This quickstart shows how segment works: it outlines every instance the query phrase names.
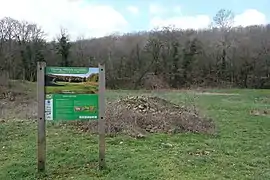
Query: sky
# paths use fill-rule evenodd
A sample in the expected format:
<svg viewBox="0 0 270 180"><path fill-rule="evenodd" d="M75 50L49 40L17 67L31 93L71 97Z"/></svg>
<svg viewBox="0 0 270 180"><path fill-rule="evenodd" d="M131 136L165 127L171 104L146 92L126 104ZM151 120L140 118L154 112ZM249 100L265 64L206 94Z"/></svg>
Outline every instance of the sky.
<svg viewBox="0 0 270 180"><path fill-rule="evenodd" d="M105 36L114 33L123 33L147 30L164 26L172 26L184 29L191 28L196 29L207 28L211 22L214 15L222 8L232 10L235 15L235 25L240 25L244 26L260 24L265 24L270 22L270 11L268 10L270 6L270 0L180 0L0 0L1 9L0 12L0 18L9 17L36 23L43 28L47 35L47 39L51 40L60 34L60 29L63 28L67 30L72 40L75 40L80 37L88 38Z"/></svg>

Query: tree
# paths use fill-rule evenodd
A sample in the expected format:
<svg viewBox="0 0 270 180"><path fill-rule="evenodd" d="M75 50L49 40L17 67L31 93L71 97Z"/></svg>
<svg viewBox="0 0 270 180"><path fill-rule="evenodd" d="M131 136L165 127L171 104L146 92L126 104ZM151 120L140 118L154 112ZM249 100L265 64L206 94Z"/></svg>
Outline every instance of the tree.
<svg viewBox="0 0 270 180"><path fill-rule="evenodd" d="M235 17L233 12L231 10L221 9L216 13L216 14L213 19L214 27L220 28L221 30L226 31L230 30L233 26L234 22L234 17Z"/></svg>
<svg viewBox="0 0 270 180"><path fill-rule="evenodd" d="M236 87L263 88L269 87L270 83L270 25L263 26L233 27L233 21L234 17L232 11L221 9L213 19L213 23L211 28L202 30L183 30L167 27L160 30L154 30L150 32L145 31L120 35L112 35L100 38L85 39L81 38L76 41L71 42L67 32L62 29L59 37L56 41L48 42L45 41L45 34L40 27L36 24L24 21L20 21L7 17L0 20L0 71L5 71L10 78L15 79L22 79L35 81L36 73L36 61L46 61L49 67L58 65L65 66L97 66L99 62L105 62L106 70L106 85L110 88L138 88L143 87L146 78L154 76L157 83L162 83L174 88L180 88L184 86L205 86L218 87L229 84Z"/></svg>
<svg viewBox="0 0 270 180"><path fill-rule="evenodd" d="M227 79L227 71L226 71L228 67L226 66L229 64L231 67L232 63L228 63L228 55L227 52L231 45L230 38L229 40L230 30L232 29L234 21L234 16L233 12L229 10L222 9L217 12L213 19L214 27L216 27L220 30L221 34L221 38L218 44L218 47L220 47L220 56L217 61L218 68L219 70L218 74L220 75L219 77L224 81L228 80Z"/></svg>
<svg viewBox="0 0 270 180"><path fill-rule="evenodd" d="M66 66L70 66L72 62L67 58L69 58L71 45L69 41L68 33L63 29L61 29L61 34L59 39L58 37L58 43L56 45L57 55L58 53L61 57L60 65L66 67Z"/></svg>
<svg viewBox="0 0 270 180"><path fill-rule="evenodd" d="M181 70L179 66L180 66L179 61L180 61L179 44L178 42L174 43L173 44L173 50L172 54L173 58L173 63L172 63L173 65L172 69L171 86L174 88L178 88L180 83L181 75L180 69Z"/></svg>
<svg viewBox="0 0 270 180"><path fill-rule="evenodd" d="M196 59L196 55L200 54L201 52L201 51L197 37L193 39L187 41L184 49L183 50L183 59L182 63L183 75L184 84L188 85L192 84L193 78L193 69L195 68L194 64L197 58ZM197 78L199 77L194 77Z"/></svg>

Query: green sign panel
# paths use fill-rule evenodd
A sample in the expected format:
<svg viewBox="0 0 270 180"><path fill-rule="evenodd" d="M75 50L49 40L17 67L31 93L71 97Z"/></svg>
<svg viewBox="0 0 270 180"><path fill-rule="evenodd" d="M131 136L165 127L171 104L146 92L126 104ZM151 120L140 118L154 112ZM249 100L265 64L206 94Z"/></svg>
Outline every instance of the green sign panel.
<svg viewBox="0 0 270 180"><path fill-rule="evenodd" d="M79 67L46 67L46 74L87 74L89 72L89 68ZM93 69L97 69L95 68L90 68Z"/></svg>
<svg viewBox="0 0 270 180"><path fill-rule="evenodd" d="M45 119L48 120L60 121L63 120L97 120L99 113L98 114L99 104L98 90L99 84L99 68L69 67L46 67L45 72Z"/></svg>

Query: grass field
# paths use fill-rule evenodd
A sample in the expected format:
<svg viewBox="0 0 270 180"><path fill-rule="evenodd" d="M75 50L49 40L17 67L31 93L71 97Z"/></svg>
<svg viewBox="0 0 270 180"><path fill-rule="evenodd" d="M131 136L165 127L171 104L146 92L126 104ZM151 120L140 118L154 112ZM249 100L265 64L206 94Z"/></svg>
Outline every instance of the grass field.
<svg viewBox="0 0 270 180"><path fill-rule="evenodd" d="M102 172L98 170L98 140L97 136L79 132L71 126L47 123L47 169L45 173L37 174L36 169L36 123L27 121L7 121L0 124L0 179L6 180L23 179L51 179L56 180L60 179L67 180L71 179L80 180L93 180L97 179L118 180L136 179L141 180L198 180L217 180L228 179L239 180L243 179L270 180L270 116L264 115L253 116L249 112L254 109L270 110L270 90L239 90L218 90L219 93L234 93L239 95L212 95L175 92L157 94L176 103L195 103L200 107L201 111L214 119L218 128L218 135L212 136L187 133L175 135L154 134L144 139L136 140L126 136L120 136L113 138L106 138L106 159L108 168ZM141 92L125 91L110 91L107 95L108 100L131 94L142 94ZM162 143L171 143L171 147L162 146Z"/></svg>
<svg viewBox="0 0 270 180"><path fill-rule="evenodd" d="M82 94L94 94L98 93L98 84L94 83L62 83L60 82L56 84L62 85L64 86L46 86L46 92L47 94L60 93L67 92L72 92Z"/></svg>

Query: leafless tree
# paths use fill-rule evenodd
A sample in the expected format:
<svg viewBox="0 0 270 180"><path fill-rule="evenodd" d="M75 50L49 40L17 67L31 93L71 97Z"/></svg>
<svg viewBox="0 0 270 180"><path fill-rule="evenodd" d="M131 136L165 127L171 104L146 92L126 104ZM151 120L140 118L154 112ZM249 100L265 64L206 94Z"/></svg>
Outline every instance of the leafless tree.
<svg viewBox="0 0 270 180"><path fill-rule="evenodd" d="M69 44L69 50L67 54L68 64L62 65L87 66L97 66L99 62L104 62L106 66L106 85L110 88L144 88L144 79L150 74L160 79L159 84L163 81L173 88L178 88L190 86L221 86L228 85L237 87L260 88L270 88L270 25L263 26L233 27L234 19L233 11L221 9L213 19L212 26L207 29L201 30L183 30L170 27L165 27L160 30L155 29L149 32L144 31L124 34L112 34L106 37L98 38L86 39L82 36L75 41L71 42L66 39L67 43L63 43L63 31L61 34L62 41L56 40L49 42L45 42L45 34L38 25L24 21L20 21L7 17L0 20L0 71L6 71L11 78L16 79L35 80L36 66L36 61L46 61L49 66L60 65L63 61L63 57L59 53L59 48L62 42L62 50L65 44ZM69 35L66 32L64 36Z"/></svg>

